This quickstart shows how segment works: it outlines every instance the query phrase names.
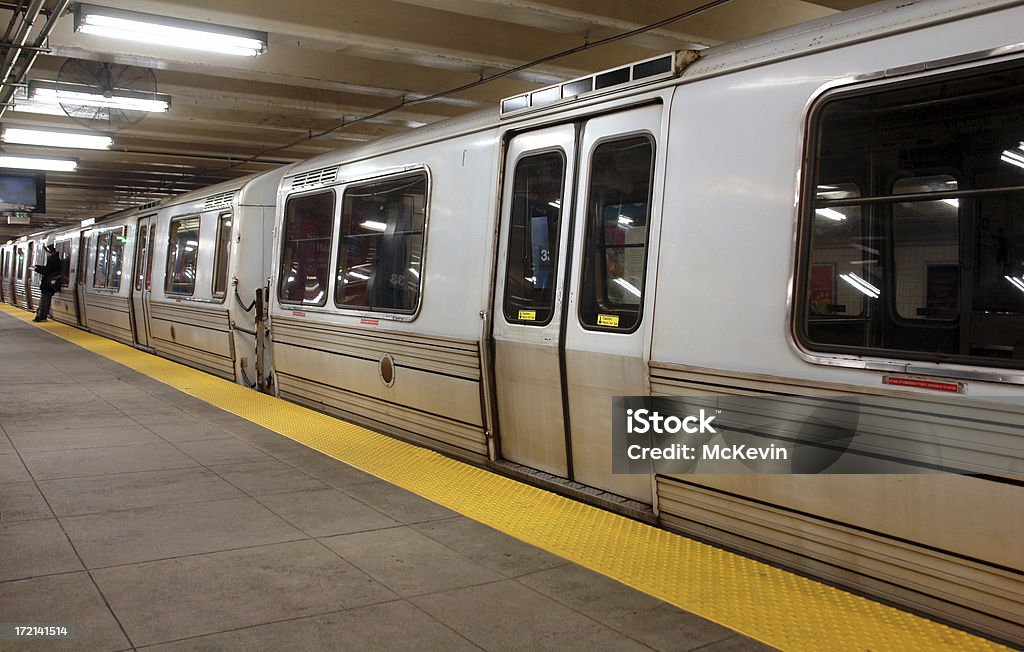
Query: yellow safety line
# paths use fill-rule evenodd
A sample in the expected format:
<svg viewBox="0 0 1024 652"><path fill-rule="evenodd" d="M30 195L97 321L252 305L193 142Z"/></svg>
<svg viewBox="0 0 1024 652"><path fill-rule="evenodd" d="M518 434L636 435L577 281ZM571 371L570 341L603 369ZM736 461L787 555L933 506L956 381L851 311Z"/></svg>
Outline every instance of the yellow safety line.
<svg viewBox="0 0 1024 652"><path fill-rule="evenodd" d="M1002 645L762 563L548 492L288 402L268 396L190 368L60 323L48 322L37 326L62 338L276 432L498 530L755 639L784 650L1004 650ZM2 312L29 321L31 314L3 304Z"/></svg>

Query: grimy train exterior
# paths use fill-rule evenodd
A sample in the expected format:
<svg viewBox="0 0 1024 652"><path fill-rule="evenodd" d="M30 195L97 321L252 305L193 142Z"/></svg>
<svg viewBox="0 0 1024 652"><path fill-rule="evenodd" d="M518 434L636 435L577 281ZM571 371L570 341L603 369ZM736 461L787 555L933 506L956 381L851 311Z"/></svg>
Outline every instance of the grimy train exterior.
<svg viewBox="0 0 1024 652"><path fill-rule="evenodd" d="M55 243L65 259L65 287L53 302L55 318L256 388L738 550L1016 642L1024 643L1024 407L1024 2L928 0L883 3L735 44L653 58L504 100L500 110L451 121L111 216L93 225L7 243L0 252L3 300L31 310L38 298L31 267L45 243ZM760 397L857 396L875 418L861 420L865 438L885 433L892 455L915 455L921 444L939 443L955 473L719 475L611 472L611 405L614 396L674 396L696 393Z"/></svg>

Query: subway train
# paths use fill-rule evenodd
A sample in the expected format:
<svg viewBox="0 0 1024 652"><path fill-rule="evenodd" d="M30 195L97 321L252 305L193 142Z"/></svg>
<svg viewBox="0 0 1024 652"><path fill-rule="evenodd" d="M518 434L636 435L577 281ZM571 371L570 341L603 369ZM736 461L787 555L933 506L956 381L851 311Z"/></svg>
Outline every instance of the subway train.
<svg viewBox="0 0 1024 652"><path fill-rule="evenodd" d="M2 300L31 311L39 298L31 270L46 243L55 243L64 263L64 289L53 299L53 318L249 386L567 494L1020 644L1024 642L1024 57L1024 3L1015 1L903 0L871 6L733 44L651 58L505 99L499 109L445 122L106 217L91 225L19 239L0 248ZM865 437L886 434L891 456L915 456L916 444L939 442L952 473L730 474L612 471L612 405L615 397L693 395L755 397L859 397Z"/></svg>

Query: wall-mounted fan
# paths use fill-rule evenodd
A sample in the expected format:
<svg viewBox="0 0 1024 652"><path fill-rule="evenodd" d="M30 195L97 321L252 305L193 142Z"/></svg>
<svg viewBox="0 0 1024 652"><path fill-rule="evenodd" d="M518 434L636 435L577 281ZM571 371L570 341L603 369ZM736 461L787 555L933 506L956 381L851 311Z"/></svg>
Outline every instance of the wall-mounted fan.
<svg viewBox="0 0 1024 652"><path fill-rule="evenodd" d="M152 101L158 98L156 78L151 69L135 66L75 59L68 59L60 68L57 76L58 100L63 111L71 118L83 126L100 131L115 131L129 127L137 123L147 115L146 100ZM131 108L110 105L117 98L130 98Z"/></svg>

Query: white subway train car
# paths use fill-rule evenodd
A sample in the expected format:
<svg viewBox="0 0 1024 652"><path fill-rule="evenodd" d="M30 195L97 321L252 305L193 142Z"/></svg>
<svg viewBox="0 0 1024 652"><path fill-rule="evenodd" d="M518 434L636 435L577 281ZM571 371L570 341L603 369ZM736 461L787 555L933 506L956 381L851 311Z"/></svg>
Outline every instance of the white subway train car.
<svg viewBox="0 0 1024 652"><path fill-rule="evenodd" d="M136 279L135 336L137 345L152 348L156 353L252 387L264 388L269 354L264 348L265 310L263 291L270 273L270 243L278 185L287 168L282 168L188 193L164 202L156 215L139 218L138 229L148 231L148 238L136 241L136 261L145 260L146 276Z"/></svg>
<svg viewBox="0 0 1024 652"><path fill-rule="evenodd" d="M307 161L284 176L278 203L271 302L275 386L280 395L467 458L495 463L522 475L604 491L609 502L651 513L665 524L1020 641L1022 505L1024 358L1024 137L1018 120L1024 86L1020 3L938 1L879 5L735 45L641 62L504 101L500 119L482 115ZM757 396L862 395L886 422L857 434L869 438L894 427L904 434L888 453L913 457L920 442L941 440L957 474L730 476L612 473L611 402L616 395L680 395L694 392ZM910 399L898 410L884 406L888 397Z"/></svg>
<svg viewBox="0 0 1024 652"><path fill-rule="evenodd" d="M61 318L219 375L586 499L1018 642L1024 642L1024 485L1024 36L1024 2L929 0L883 3L740 43L646 60L504 100L501 111L448 122L202 191L53 238L68 251L70 284L80 289L59 300ZM692 395L759 396L786 410L792 397L858 397L860 441L881 456L956 469L959 473L724 475L611 471L613 397ZM5 245L4 299L29 308L23 270L34 243Z"/></svg>

